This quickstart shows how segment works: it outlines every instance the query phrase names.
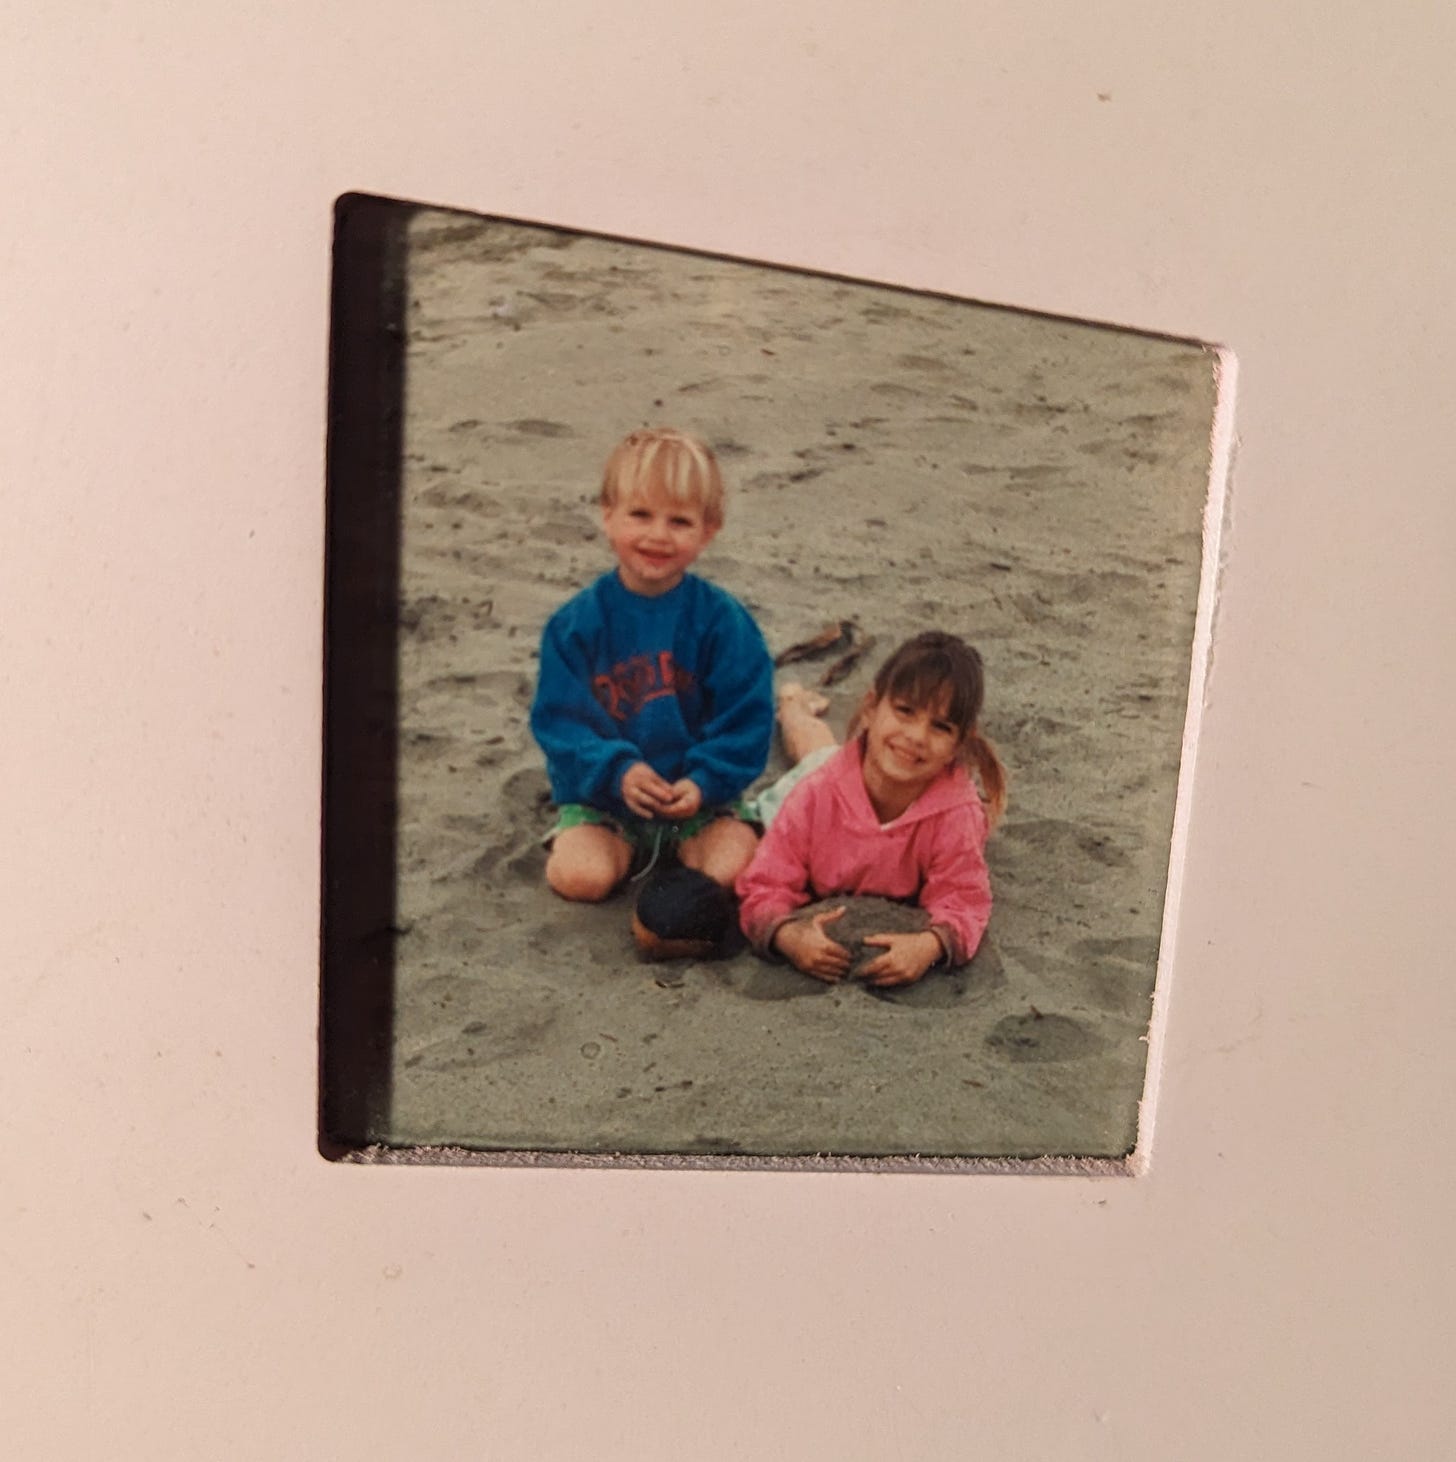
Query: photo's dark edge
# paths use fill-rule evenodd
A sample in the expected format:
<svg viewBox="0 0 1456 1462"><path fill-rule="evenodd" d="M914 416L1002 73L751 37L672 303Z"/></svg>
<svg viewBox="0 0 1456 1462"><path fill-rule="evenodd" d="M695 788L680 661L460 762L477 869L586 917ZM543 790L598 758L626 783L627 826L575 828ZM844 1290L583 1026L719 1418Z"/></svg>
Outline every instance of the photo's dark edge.
<svg viewBox="0 0 1456 1462"><path fill-rule="evenodd" d="M378 1139L390 1110L395 996L397 772L399 727L396 647L401 565L401 488L404 391L407 228L414 206L354 192L334 202L326 455L323 675L321 919L318 1141L320 1155L334 1161Z"/></svg>

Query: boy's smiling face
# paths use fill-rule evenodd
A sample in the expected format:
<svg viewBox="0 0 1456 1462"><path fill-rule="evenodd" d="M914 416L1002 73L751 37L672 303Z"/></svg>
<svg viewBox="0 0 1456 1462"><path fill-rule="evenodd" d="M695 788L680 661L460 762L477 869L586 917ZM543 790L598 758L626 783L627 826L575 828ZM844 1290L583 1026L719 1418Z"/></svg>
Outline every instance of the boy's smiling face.
<svg viewBox="0 0 1456 1462"><path fill-rule="evenodd" d="M680 583L688 569L717 533L717 524L709 525L701 508L689 502L676 502L664 494L647 492L622 499L603 510L603 528L619 563L619 576L624 586L634 593L653 597L666 593Z"/></svg>

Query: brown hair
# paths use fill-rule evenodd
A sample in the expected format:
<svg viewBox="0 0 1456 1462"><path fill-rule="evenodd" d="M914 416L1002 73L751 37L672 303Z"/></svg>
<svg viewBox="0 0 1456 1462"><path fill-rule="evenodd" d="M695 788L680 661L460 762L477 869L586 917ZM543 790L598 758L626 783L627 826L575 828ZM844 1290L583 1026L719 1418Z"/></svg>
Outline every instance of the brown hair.
<svg viewBox="0 0 1456 1462"><path fill-rule="evenodd" d="M681 430L665 428L646 428L632 432L617 445L605 464L599 501L605 510L641 494L661 493L674 503L690 503L701 511L705 525L714 529L722 526L724 490L720 468L710 447L702 439Z"/></svg>
<svg viewBox="0 0 1456 1462"><path fill-rule="evenodd" d="M925 631L902 644L879 668L865 704L851 724L848 734L855 735L868 708L888 695L922 708L945 701L945 716L958 730L960 759L978 779L987 807L989 827L994 828L1005 810L1007 798L1007 774L992 743L982 735L978 724L984 701L984 667L980 654L957 636L942 631Z"/></svg>

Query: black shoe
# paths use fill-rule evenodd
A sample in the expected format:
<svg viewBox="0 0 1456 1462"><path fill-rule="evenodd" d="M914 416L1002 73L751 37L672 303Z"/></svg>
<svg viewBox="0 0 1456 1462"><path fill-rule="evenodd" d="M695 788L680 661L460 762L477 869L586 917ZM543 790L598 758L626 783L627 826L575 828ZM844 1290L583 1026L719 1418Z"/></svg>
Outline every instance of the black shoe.
<svg viewBox="0 0 1456 1462"><path fill-rule="evenodd" d="M638 893L631 927L642 958L649 960L684 958L707 958L730 952L738 941L737 904L732 892L698 870L672 866L652 875Z"/></svg>

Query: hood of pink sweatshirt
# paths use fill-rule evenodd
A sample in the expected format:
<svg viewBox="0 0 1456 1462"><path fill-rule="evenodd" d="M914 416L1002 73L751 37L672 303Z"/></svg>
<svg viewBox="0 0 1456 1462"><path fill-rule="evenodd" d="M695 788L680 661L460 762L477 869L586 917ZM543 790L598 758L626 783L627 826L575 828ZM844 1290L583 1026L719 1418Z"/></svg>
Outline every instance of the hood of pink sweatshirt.
<svg viewBox="0 0 1456 1462"><path fill-rule="evenodd" d="M965 767L955 762L937 777L899 817L882 825L870 801L863 777L864 738L860 735L850 740L817 774L825 778L848 826L857 829L899 829L938 815L952 808L970 804L979 805L979 795Z"/></svg>

